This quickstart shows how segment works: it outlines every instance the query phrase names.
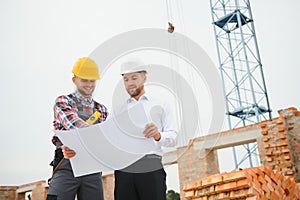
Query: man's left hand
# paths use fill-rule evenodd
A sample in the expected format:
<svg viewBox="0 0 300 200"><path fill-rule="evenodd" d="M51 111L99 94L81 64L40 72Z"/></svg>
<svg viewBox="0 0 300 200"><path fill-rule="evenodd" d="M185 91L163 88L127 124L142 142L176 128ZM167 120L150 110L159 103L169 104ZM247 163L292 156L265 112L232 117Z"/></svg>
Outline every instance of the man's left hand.
<svg viewBox="0 0 300 200"><path fill-rule="evenodd" d="M144 132L143 132L146 138L150 138L152 137L157 141L159 141L161 137L161 135L159 131L158 130L157 126L153 123L150 123L146 125Z"/></svg>

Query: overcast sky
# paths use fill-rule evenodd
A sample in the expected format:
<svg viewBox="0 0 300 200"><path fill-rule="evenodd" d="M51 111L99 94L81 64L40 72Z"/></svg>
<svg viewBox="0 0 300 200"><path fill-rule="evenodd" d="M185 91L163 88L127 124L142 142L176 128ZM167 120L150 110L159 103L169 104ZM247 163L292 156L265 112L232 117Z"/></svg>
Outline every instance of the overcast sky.
<svg viewBox="0 0 300 200"><path fill-rule="evenodd" d="M104 42L116 35L129 31L142 28L159 28L166 29L168 20L165 0L129 0L125 1L117 0L89 0L83 1L75 0L53 1L29 0L1 0L0 5L0 49L1 59L0 86L2 93L0 100L1 104L1 120L0 185L17 185L47 179L51 174L51 169L48 165L53 155L53 147L51 142L53 113L52 109L55 98L59 95L71 93L74 89L71 79L71 70L74 62L80 57L89 55L96 48ZM300 4L298 0L281 1L277 0L252 0L251 5L261 58L263 65L273 116L277 116L277 110L293 106L300 109L299 75L300 69L299 51L300 41L299 37L300 33L298 24ZM187 1L171 0L173 20L175 25L175 30L187 36L196 42L204 49L217 67L217 57L209 3L209 0L191 0ZM94 98L107 105L111 104L111 96L97 92ZM176 175L172 175L175 180Z"/></svg>

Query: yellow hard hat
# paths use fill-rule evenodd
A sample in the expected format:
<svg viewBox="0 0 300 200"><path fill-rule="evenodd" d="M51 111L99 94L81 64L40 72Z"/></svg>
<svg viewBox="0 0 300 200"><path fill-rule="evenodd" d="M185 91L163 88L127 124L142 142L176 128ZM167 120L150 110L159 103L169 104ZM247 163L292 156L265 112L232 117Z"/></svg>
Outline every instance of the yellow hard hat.
<svg viewBox="0 0 300 200"><path fill-rule="evenodd" d="M97 64L91 59L87 57L82 57L77 60L73 67L72 73L77 77L84 79L91 80L99 80L100 78Z"/></svg>

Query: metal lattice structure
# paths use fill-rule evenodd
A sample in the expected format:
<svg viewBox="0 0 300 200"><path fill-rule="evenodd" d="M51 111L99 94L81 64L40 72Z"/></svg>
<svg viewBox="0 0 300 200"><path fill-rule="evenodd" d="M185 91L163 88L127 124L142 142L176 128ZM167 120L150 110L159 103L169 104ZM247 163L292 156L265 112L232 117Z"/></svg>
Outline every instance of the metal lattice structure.
<svg viewBox="0 0 300 200"><path fill-rule="evenodd" d="M249 0L210 0L212 19L213 21L219 64L226 104L226 113L228 121L229 130L230 129L251 124L267 119L271 119L271 111L266 88L263 71L254 28L254 24L251 10ZM251 155L256 149L255 145L250 148L247 144L246 149L248 153L244 160L248 157L252 166ZM237 163L235 151L233 148L236 169L241 162Z"/></svg>

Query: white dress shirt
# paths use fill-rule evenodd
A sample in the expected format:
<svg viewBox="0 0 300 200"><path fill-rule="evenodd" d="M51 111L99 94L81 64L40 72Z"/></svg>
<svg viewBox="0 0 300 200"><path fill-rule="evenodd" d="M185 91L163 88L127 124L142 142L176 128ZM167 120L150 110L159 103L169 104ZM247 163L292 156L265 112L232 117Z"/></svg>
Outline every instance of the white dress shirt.
<svg viewBox="0 0 300 200"><path fill-rule="evenodd" d="M161 147L172 147L176 145L177 143L177 137L178 131L177 124L175 120L175 116L169 104L153 97L145 94L140 97L138 101L136 99L132 98L128 99L127 102L128 108L132 107L138 103L142 103L149 121L153 123L157 126L158 130L160 133L161 137L159 141L155 141L156 145L156 149L153 151L149 152L149 154L154 154L162 156L163 152Z"/></svg>

